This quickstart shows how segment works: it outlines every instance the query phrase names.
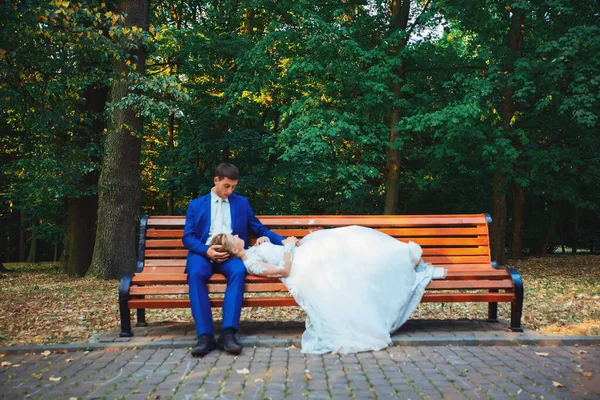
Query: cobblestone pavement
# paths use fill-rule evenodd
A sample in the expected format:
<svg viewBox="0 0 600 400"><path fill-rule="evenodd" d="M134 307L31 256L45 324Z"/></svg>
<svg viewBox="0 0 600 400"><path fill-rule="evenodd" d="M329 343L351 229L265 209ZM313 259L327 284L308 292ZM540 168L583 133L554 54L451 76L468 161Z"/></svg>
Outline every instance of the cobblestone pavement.
<svg viewBox="0 0 600 400"><path fill-rule="evenodd" d="M191 358L188 348L154 348L126 349L108 348L92 351L68 351L64 350L29 353L5 353L0 359L0 397L7 399L149 399L351 399L533 399L600 399L600 349L599 345L558 346L514 345L492 346L430 346L395 346L379 352L368 352L342 356L329 354L320 356L302 354L297 347L246 347L238 358L215 350L203 359Z"/></svg>

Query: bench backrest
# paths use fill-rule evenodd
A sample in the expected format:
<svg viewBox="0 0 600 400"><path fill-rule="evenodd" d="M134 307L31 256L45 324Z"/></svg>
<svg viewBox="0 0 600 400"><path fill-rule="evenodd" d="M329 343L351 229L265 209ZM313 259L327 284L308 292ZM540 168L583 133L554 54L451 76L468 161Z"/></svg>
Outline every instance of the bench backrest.
<svg viewBox="0 0 600 400"><path fill-rule="evenodd" d="M376 229L405 242L411 240L422 246L424 253L424 260L451 270L492 269L488 225L492 221L486 214L470 214L468 215L408 215L372 216L258 216L260 221L274 231L283 236L295 236L300 238L315 230L352 225L366 226ZM138 272L149 273L182 273L185 268L187 252L183 245L182 240L185 216L145 216L141 222Z"/></svg>

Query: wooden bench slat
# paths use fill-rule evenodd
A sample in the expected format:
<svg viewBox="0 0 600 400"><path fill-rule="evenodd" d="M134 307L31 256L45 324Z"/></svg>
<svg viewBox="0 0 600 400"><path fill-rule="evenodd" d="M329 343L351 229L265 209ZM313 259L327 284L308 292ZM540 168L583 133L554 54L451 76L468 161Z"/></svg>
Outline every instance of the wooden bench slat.
<svg viewBox="0 0 600 400"><path fill-rule="evenodd" d="M337 226L354 225L382 227L391 226L397 227L406 226L464 225L468 224L477 225L488 225L484 215L475 215L471 214L465 215L456 214L454 215L372 215L344 215L322 216L260 216L259 218L262 223L267 226L332 226Z"/></svg>
<svg viewBox="0 0 600 400"><path fill-rule="evenodd" d="M474 255L476 256L448 255L444 256L440 255L436 255L432 256L424 256L423 259L427 262L434 264L435 266L446 267L446 264L486 264L486 263L491 265L490 257L488 256Z"/></svg>
<svg viewBox="0 0 600 400"><path fill-rule="evenodd" d="M259 216L259 220L266 226L332 226L351 225L374 226L419 226L424 225L428 226L439 225L464 225L469 224L487 226L487 221L484 214L453 214L451 215L375 215L340 215L318 216L305 215L293 216L285 216L267 215ZM150 216L147 222L147 227L156 226L184 226L185 222L185 216Z"/></svg>
<svg viewBox="0 0 600 400"><path fill-rule="evenodd" d="M170 285L168 286L132 286L130 290L130 295L164 295L189 294L189 288L183 281L181 286ZM257 283L245 284L245 292L259 293L262 292L286 292L288 291L284 284L280 282L275 282L271 283ZM207 286L209 293L224 293L226 288L226 284L209 284Z"/></svg>
<svg viewBox="0 0 600 400"><path fill-rule="evenodd" d="M513 289L512 281L508 280L491 280L487 281L481 280L453 280L439 281L435 280L430 282L426 289L429 290L452 290L475 289L505 289L503 290Z"/></svg>
<svg viewBox="0 0 600 400"><path fill-rule="evenodd" d="M128 303L129 307L133 309L142 308L152 309L153 308L189 308L189 299L131 299ZM242 305L244 307L263 307L286 306L296 306L297 304L293 297L257 297L255 298L244 298ZM218 307L222 306L223 300L222 298L210 298L210 302L212 306Z"/></svg>
<svg viewBox="0 0 600 400"><path fill-rule="evenodd" d="M453 237L449 238L441 237L396 237L397 239L406 243L412 241L423 247L428 246L440 247L443 246L485 246L489 245L489 240L484 237ZM146 248L174 248L172 247L179 248L187 252L181 239L160 239L154 238L146 241ZM299 232L288 232L283 236L291 236L302 237Z"/></svg>
<svg viewBox="0 0 600 400"><path fill-rule="evenodd" d="M146 234L147 238L183 238L183 229L157 229L154 227L147 229Z"/></svg>
<svg viewBox="0 0 600 400"><path fill-rule="evenodd" d="M487 238L487 226L482 225L474 227L450 227L428 228L380 228L378 230L391 236L401 238L409 238L416 235L419 237L471 237L475 236ZM183 229L159 229L152 227L147 230L147 237L152 238L181 238L183 235ZM309 233L324 228L318 227L309 229L303 228L286 228L272 229L277 233L285 237L289 236L304 237Z"/></svg>
<svg viewBox="0 0 600 400"><path fill-rule="evenodd" d="M455 255L461 256L480 255L489 255L489 248L481 246L483 247L473 247L433 248L423 247L423 254L426 258L428 256ZM189 250L183 249L145 249L145 256L149 258L185 258ZM157 246L160 247L167 247L165 246Z"/></svg>
<svg viewBox="0 0 600 400"><path fill-rule="evenodd" d="M472 290L478 289L485 290L490 289L509 290L513 288L512 282L507 280L486 281L476 280L455 280L451 281L433 281L427 286L426 290L463 290L467 289ZM131 296L144 295L165 295L188 294L189 288L184 280L168 282L170 286L135 286L131 287L130 292ZM280 282L275 282L271 283L249 283L245 284L245 292L251 293L270 292L286 292L288 291L284 284ZM209 293L224 293L226 289L226 283L214 284L209 283L207 286ZM175 286L174 283L180 283L180 286Z"/></svg>
<svg viewBox="0 0 600 400"><path fill-rule="evenodd" d="M171 247L180 248L187 251L185 248L181 238L177 239L152 239L146 240L146 248L160 248Z"/></svg>
<svg viewBox="0 0 600 400"><path fill-rule="evenodd" d="M425 293L421 302L510 302L515 299L515 295L511 293L492 293L488 294L480 293ZM185 308L189 307L189 299L131 299L128 303L129 307L133 309L140 308ZM293 297L280 297L262 298L258 297L256 298L245 298L243 301L243 307L260 307L283 306L296 306L297 304ZM222 306L223 298L211 298L210 302L212 306Z"/></svg>
<svg viewBox="0 0 600 400"><path fill-rule="evenodd" d="M434 293L426 292L420 302L512 302L515 298L515 293Z"/></svg>
<svg viewBox="0 0 600 400"><path fill-rule="evenodd" d="M440 264L436 266L445 267L449 272L457 271L455 272L464 271L476 271L480 272L487 271L497 271L492 268L490 264ZM170 265L156 266L146 265L142 273L142 274L151 273L179 273L183 274L185 269L185 265L180 263L180 265ZM505 275L508 273L504 272L501 274Z"/></svg>

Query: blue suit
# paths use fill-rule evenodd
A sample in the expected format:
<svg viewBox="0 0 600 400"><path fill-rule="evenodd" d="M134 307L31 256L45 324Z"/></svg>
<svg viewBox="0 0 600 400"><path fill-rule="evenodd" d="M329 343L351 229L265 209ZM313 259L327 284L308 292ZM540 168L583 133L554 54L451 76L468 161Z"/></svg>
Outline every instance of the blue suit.
<svg viewBox="0 0 600 400"><path fill-rule="evenodd" d="M206 257L206 253L209 247L206 243L208 238L211 220L211 197L210 193L190 202L187 212L183 238L184 245L189 250L186 265L186 270L189 288L189 295L192 313L195 323L198 336L205 334L214 334L212 315L206 283L215 272L221 273L226 276L227 284L223 305L223 328L233 328L238 330L243 298L246 269L241 259L232 257L223 263L214 263ZM231 194L228 199L230 205L232 234L236 234L248 244L249 232L256 237L266 236L275 244L281 244L283 238L268 229L256 218L248 200L242 196Z"/></svg>

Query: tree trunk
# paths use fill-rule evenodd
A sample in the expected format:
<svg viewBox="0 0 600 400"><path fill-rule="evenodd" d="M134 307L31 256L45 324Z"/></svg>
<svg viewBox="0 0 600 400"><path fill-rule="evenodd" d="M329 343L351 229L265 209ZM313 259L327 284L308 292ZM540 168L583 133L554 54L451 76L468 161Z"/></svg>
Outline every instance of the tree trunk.
<svg viewBox="0 0 600 400"><path fill-rule="evenodd" d="M394 102L391 113L390 126L389 146L386 150L386 191L384 209L384 214L388 215L397 213L401 171L401 164L400 151L396 147L396 141L398 137L398 133L396 126L402 117L402 113L397 103L402 97L402 87L405 81L404 62L400 55L408 40L405 36L398 45L390 48L390 57L400 57L399 66L394 69L395 81L393 84ZM393 21L393 31L406 30L408 22L410 10L410 0L393 0L391 6L391 10Z"/></svg>
<svg viewBox="0 0 600 400"><path fill-rule="evenodd" d="M96 230L96 221L98 213L98 194L94 193L90 195L67 199L67 229L64 246L64 269L69 274L77 276L84 276L89 268L92 261ZM108 95L108 87L90 87L86 89L84 96L86 101L84 111L92 120L91 129L82 129L78 138L85 139L85 142L77 143L81 148L85 148L88 142L100 143L105 127L103 112L105 108ZM98 187L99 171L93 171L86 174L83 178L84 186L96 189ZM93 158L93 161L99 162L99 158Z"/></svg>
<svg viewBox="0 0 600 400"><path fill-rule="evenodd" d="M503 128L507 130L511 128L513 117L517 109L514 97L515 88L510 81L510 77L514 72L514 60L518 53L523 39L524 19L524 15L523 11L517 8L513 8L508 35L508 47L511 51L508 57L506 72L507 80L503 88L503 93L501 113ZM493 229L494 233L492 239L493 246L492 255L499 265L505 264L505 253L504 251L506 243L505 238L506 212L506 189L508 183L500 165L494 174L493 183Z"/></svg>
<svg viewBox="0 0 600 400"><path fill-rule="evenodd" d="M143 128L143 120L131 107L123 109L118 108L113 111L105 142L105 147L99 183L99 191L98 220L92 264L87 274L105 278L117 278L126 272L132 272L136 267L135 234L141 196L141 186L139 162L141 151L141 136ZM115 79L111 88L110 99L112 103L119 103L130 91L132 83L126 62L136 65L138 74L144 75L145 71L146 50L141 40L135 38L135 43L123 43L132 54L129 60L120 59L115 62L114 67L117 76L125 76L119 80ZM125 1L121 0L119 8L126 16L126 26L131 27L135 26L147 32L148 26L149 0Z"/></svg>
<svg viewBox="0 0 600 400"><path fill-rule="evenodd" d="M524 212L525 194L525 188L517 184L513 184L512 190L513 204L512 227L512 239L509 254L509 258L515 260L521 258L522 248L522 233Z"/></svg>
<svg viewBox="0 0 600 400"><path fill-rule="evenodd" d="M169 116L168 127L168 145L170 153L173 154L174 148L174 141L175 121L175 117L173 113ZM174 192L172 184L169 184L169 187L167 195L167 215L174 215ZM171 155L171 165L175 165L175 164L173 159Z"/></svg>
<svg viewBox="0 0 600 400"><path fill-rule="evenodd" d="M506 205L506 180L502 174L496 173L493 178L493 208L492 215L491 238L492 261L496 261L500 265L505 264L505 242L506 218L507 214Z"/></svg>
<svg viewBox="0 0 600 400"><path fill-rule="evenodd" d="M574 223L574 227L572 239L572 247L571 245L572 250L572 254L576 254L578 251L578 229L579 211L577 207L575 207Z"/></svg>
<svg viewBox="0 0 600 400"><path fill-rule="evenodd" d="M36 235L35 231L32 231L32 236L31 234L29 253L26 260L27 263L34 263L38 260L36 259L37 249L37 242ZM32 227L34 227L36 223L32 223Z"/></svg>
<svg viewBox="0 0 600 400"><path fill-rule="evenodd" d="M18 255L18 262L25 262L26 239L25 216L24 212L18 211L19 215L19 219L20 223L19 228L19 234Z"/></svg>
<svg viewBox="0 0 600 400"><path fill-rule="evenodd" d="M87 272L91 264L94 251L94 241L96 230L96 221L98 209L98 197L95 195L78 198L72 198L68 200L67 231L65 243L65 262L64 267L66 272L72 275L79 276L84 276Z"/></svg>
<svg viewBox="0 0 600 400"><path fill-rule="evenodd" d="M547 254L550 246L550 241L555 228L556 222L556 216L558 207L558 203L555 199L552 203L551 210L550 221L547 228L543 246L541 250L541 254L543 255Z"/></svg>

